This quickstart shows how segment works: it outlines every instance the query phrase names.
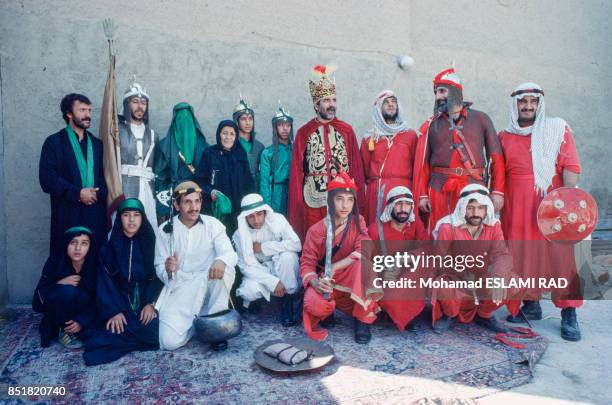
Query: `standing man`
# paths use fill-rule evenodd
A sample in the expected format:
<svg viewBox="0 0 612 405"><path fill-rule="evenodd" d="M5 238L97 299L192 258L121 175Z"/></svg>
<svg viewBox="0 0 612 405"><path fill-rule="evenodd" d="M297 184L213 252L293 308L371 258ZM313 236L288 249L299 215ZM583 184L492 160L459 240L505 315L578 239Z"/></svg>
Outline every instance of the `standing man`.
<svg viewBox="0 0 612 405"><path fill-rule="evenodd" d="M502 208L504 200L503 194L504 184L504 161L500 144L491 120L486 113L470 108L472 103L463 101L463 88L459 77L452 68L441 72L432 80L435 97L434 114L420 128L414 168L415 194L419 200L420 211L425 215L429 214L427 232L431 233L439 219L453 212L461 189L468 184L475 183L485 185L489 183L492 190L491 196L496 212Z"/></svg>
<svg viewBox="0 0 612 405"><path fill-rule="evenodd" d="M288 186L290 169L292 156L293 140L293 118L280 105L278 111L272 119L272 127L273 131L272 140L272 145L267 147L262 153L261 158L261 169L260 192L266 203L272 207L274 211L287 216Z"/></svg>
<svg viewBox="0 0 612 405"><path fill-rule="evenodd" d="M384 242L389 256L398 252L389 245L400 247L397 242L387 245L386 241L426 240L427 236L421 222L415 220L413 195L409 188L397 185L388 192L385 205L379 219L380 224L376 221L369 226L368 232L373 242L380 241L381 246ZM425 305L425 293L420 288L412 290L410 299L399 299L398 293L394 291L389 291L390 298L384 297L379 303L380 307L386 312L400 331L405 330L406 326L421 313ZM393 277L416 278L417 283L419 281L415 274L408 271L389 275ZM423 299L418 299L421 295Z"/></svg>
<svg viewBox="0 0 612 405"><path fill-rule="evenodd" d="M239 142L246 151L249 163L251 175L253 179L253 184L255 185L255 189L259 189L260 177L260 158L264 148L262 143L255 139L254 120L254 110L241 97L239 102L235 107L232 117L239 129Z"/></svg>
<svg viewBox="0 0 612 405"><path fill-rule="evenodd" d="M402 119L400 104L395 93L390 90L384 90L375 98L372 114L374 127L363 139L361 145L361 153L363 161L367 187L366 194L366 209L364 214L367 224L371 225L376 222L376 212L378 195L384 185L387 193L393 188L397 186L412 188L414 158L417 142L416 132L409 127L408 123Z"/></svg>
<svg viewBox="0 0 612 405"><path fill-rule="evenodd" d="M208 144L193 111L193 107L185 101L174 105L172 121L165 138L161 140L155 150L154 170L156 177L156 198L159 203L157 207L158 215L163 220L167 219L170 213L170 205L171 198L170 189L187 180L195 181L199 176L196 172L202 159L204 151L208 148Z"/></svg>
<svg viewBox="0 0 612 405"><path fill-rule="evenodd" d="M293 326L297 324L300 314L294 310L300 307L296 294L300 287L298 279L299 269L299 260L298 255L301 250L301 242L283 215L274 212L259 194L248 194L241 200L241 207L242 211L238 217L238 228L232 237L238 256L238 265L244 277L236 293L243 301L245 307L257 300L264 298L268 301L274 296L281 300L281 323L285 326Z"/></svg>
<svg viewBox="0 0 612 405"><path fill-rule="evenodd" d="M150 98L145 89L139 83L133 83L125 92L123 98L123 114L119 116L119 132L121 159L119 170L121 174L122 188L125 198L137 198L143 204L146 215L154 230L157 230L156 202L154 196L154 180L155 176L153 172L154 148L158 141L157 134L150 128L148 108Z"/></svg>
<svg viewBox="0 0 612 405"><path fill-rule="evenodd" d="M289 197L288 218L297 234L303 240L309 227L326 217L327 207L327 183L338 173L346 171L356 182L357 202L362 213L364 204L364 181L362 160L359 152L358 143L353 128L347 123L336 118L336 93L335 84L329 77L333 70L325 66L317 65L312 69L316 79L308 82L316 116L297 131L293 153L289 183Z"/></svg>
<svg viewBox="0 0 612 405"><path fill-rule="evenodd" d="M541 241L545 240L538 228L536 218L539 205L546 194L559 187L575 187L581 170L580 162L570 127L562 118L546 117L544 92L540 86L534 83L523 83L517 87L512 95L510 126L499 134L506 161L506 203L502 212L502 226L507 239L521 241ZM560 246L549 243L541 242L525 246L525 250L536 244L540 249L527 251L513 250L515 266L526 271L554 267L556 276L566 275L570 280L577 277L573 249L564 249ZM561 309L561 335L565 340L576 341L582 339L576 315L576 308L582 305L583 301L562 299L554 290L552 296L555 306ZM534 320L542 319L542 311L538 301L525 301L522 310L526 318ZM508 322L521 322L521 318L509 316ZM547 246L548 254L541 251L542 246ZM565 260L559 260L559 256L564 256Z"/></svg>
<svg viewBox="0 0 612 405"><path fill-rule="evenodd" d="M75 226L84 226L91 230L94 240L102 241L106 239L106 206L107 190L102 167L102 142L87 131L91 122L91 101L83 94L70 93L63 98L60 105L63 118L67 125L65 128L47 137L42 147L39 166L39 182L44 192L50 194L51 206L50 254L64 249L63 236L66 230Z"/></svg>
<svg viewBox="0 0 612 405"><path fill-rule="evenodd" d="M159 313L159 336L161 349L174 350L186 344L194 334L193 321L198 314L209 315L228 309L229 292L234 282L237 257L222 223L213 217L200 214L202 203L201 189L195 182L187 181L179 184L174 191L174 206L178 213L170 227L167 223L160 225L156 244L155 267L158 276L165 285L160 294L155 306ZM213 350L225 350L228 344L224 341L212 345Z"/></svg>

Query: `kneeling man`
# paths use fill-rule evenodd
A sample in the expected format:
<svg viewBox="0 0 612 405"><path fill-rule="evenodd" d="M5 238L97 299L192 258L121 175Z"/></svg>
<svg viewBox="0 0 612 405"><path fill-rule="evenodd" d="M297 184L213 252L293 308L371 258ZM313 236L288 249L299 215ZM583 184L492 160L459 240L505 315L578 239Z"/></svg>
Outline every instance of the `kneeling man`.
<svg viewBox="0 0 612 405"><path fill-rule="evenodd" d="M195 182L187 181L179 184L175 190L173 204L178 213L172 220L172 226L166 222L161 225L156 247L155 267L158 276L165 285L156 304L159 314L160 349L173 350L185 345L194 334L193 321L195 316L199 314L208 315L228 309L229 292L234 281L237 256L226 233L223 224L213 217L200 214L202 203L201 189ZM227 348L227 341L212 345L213 350L223 350Z"/></svg>
<svg viewBox="0 0 612 405"><path fill-rule="evenodd" d="M494 207L487 188L478 184L471 184L462 189L454 212L439 220L433 232L434 239L441 241L453 241L443 245L457 257L457 253L486 256L485 263L481 271L478 267L464 270L466 274L476 280L483 279L487 274L505 277L510 274L512 259L507 250L499 220L494 217ZM457 319L462 323L474 322L495 332L507 332L507 328L494 317L494 313L501 305L505 290L501 288L489 289L470 289L456 288L449 293L447 288L434 288L431 293L432 311L432 322L436 333L445 332ZM460 269L456 268L444 274L446 280L468 280ZM460 241L479 241L479 244L467 244Z"/></svg>
<svg viewBox="0 0 612 405"><path fill-rule="evenodd" d="M241 212L238 218L238 228L232 237L238 256L238 264L243 276L241 284L236 293L242 298L245 308L257 299L264 298L269 301L271 295L280 298L282 302L281 322L285 326L294 326L299 320L299 315L293 309L300 306L295 296L299 288L298 278L299 264L298 254L301 250L301 243L299 238L283 215L274 212L270 206L265 203L262 196L258 194L248 194L241 201Z"/></svg>

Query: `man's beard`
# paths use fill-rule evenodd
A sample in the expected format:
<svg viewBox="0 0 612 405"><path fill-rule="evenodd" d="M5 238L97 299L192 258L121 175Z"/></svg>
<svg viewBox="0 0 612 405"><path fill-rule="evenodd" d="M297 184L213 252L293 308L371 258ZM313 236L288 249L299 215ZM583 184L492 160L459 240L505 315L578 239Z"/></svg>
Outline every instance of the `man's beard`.
<svg viewBox="0 0 612 405"><path fill-rule="evenodd" d="M326 120L330 120L334 118L336 113L336 108L334 107L329 107L325 110L321 109L319 111L319 115L322 119Z"/></svg>
<svg viewBox="0 0 612 405"><path fill-rule="evenodd" d="M386 121L396 122L399 113L396 109L396 111L394 114L390 114L383 111L382 114L383 119Z"/></svg>
<svg viewBox="0 0 612 405"><path fill-rule="evenodd" d="M144 119L146 112L139 108L135 111L130 113L132 120L141 122L145 120ZM142 114L140 118L139 118L134 115L138 112L141 112Z"/></svg>
<svg viewBox="0 0 612 405"><path fill-rule="evenodd" d="M448 90L448 95L446 99L440 100L436 99L434 106L434 115L437 115L439 113L449 113L459 109L463 104L463 100L462 91L452 86L445 86Z"/></svg>
<svg viewBox="0 0 612 405"><path fill-rule="evenodd" d="M481 225L484 220L484 218L477 216L470 216L472 217L467 217L465 218L467 223L470 225L474 226L478 226Z"/></svg>
<svg viewBox="0 0 612 405"><path fill-rule="evenodd" d="M77 128L85 129L89 128L90 124L90 119L86 121L85 120L81 120L75 117L73 121L75 126L79 127Z"/></svg>
<svg viewBox="0 0 612 405"><path fill-rule="evenodd" d="M535 111L534 110L533 118L521 118L520 113L519 111L519 115L518 122L521 126L531 126L534 124L536 116Z"/></svg>
<svg viewBox="0 0 612 405"><path fill-rule="evenodd" d="M410 214L406 212L401 212L397 213L393 211L392 210L391 215L392 219L399 223L405 223L409 220L410 216ZM401 218L400 215L400 214L402 214Z"/></svg>

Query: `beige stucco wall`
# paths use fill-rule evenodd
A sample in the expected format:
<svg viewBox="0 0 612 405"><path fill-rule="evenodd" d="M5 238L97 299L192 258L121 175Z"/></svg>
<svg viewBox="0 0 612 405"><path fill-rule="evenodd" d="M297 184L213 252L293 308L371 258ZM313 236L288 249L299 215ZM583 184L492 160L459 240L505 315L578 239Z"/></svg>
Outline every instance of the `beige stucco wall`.
<svg viewBox="0 0 612 405"><path fill-rule="evenodd" d="M546 89L548 114L561 116L571 124L585 169L580 186L595 193L604 205L612 189L609 137L611 128L606 109L612 84L612 53L607 42L612 33L607 19L612 13L612 3L604 1L381 1L195 1L104 1L86 2L22 0L0 2L0 59L3 160L1 239L6 252L0 263L0 297L13 302L28 302L48 251L49 201L38 185L38 160L43 139L63 125L58 106L61 96L73 90L87 94L94 102L93 130L97 132L99 107L108 65L107 53L101 20L111 16L117 23L117 79L121 93L134 73L152 95L151 118L154 129L165 135L174 103L185 100L193 105L211 143L218 120L229 116L240 91L256 106L256 128L263 143L270 142L270 119L279 99L292 111L298 126L313 115L306 88L310 67L318 62L337 64L338 116L352 124L360 136L370 125L370 107L375 94L386 87L396 90L413 126L425 120L432 107L431 78L453 60L465 86L465 97L491 116L498 130L507 125L509 94L520 81L536 81ZM407 71L397 68L395 57L406 54L414 57L415 65Z"/></svg>

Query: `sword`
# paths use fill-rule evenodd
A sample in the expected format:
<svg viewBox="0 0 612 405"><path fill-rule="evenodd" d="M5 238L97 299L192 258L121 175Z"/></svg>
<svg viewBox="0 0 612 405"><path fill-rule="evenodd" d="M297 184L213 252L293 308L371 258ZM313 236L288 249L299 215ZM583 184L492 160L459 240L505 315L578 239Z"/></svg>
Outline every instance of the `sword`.
<svg viewBox="0 0 612 405"><path fill-rule="evenodd" d="M332 261L333 239L333 232L332 219L330 214L328 211L327 218L326 246L325 268L324 273L324 278L331 281L332 275ZM326 300L330 300L330 294L326 292L322 295Z"/></svg>
<svg viewBox="0 0 612 405"><path fill-rule="evenodd" d="M385 189L386 184L381 184L383 185L379 187L379 191L377 201L376 217L377 227L379 235L379 239L382 253L385 257L387 254L387 250L386 243L384 238L383 227L382 222L380 218L382 211L382 207ZM380 178L379 181L380 183Z"/></svg>
<svg viewBox="0 0 612 405"><path fill-rule="evenodd" d="M173 188L171 185L170 190L170 217L167 224L164 226L163 231L170 234L169 243L169 250L171 257L174 253L173 242L173 210L174 212L173 205ZM169 271L168 276L168 280L173 280L173 273Z"/></svg>
<svg viewBox="0 0 612 405"><path fill-rule="evenodd" d="M533 327L526 316L522 310L523 309L519 309L519 314L521 317L529 327L529 328L533 329Z"/></svg>

